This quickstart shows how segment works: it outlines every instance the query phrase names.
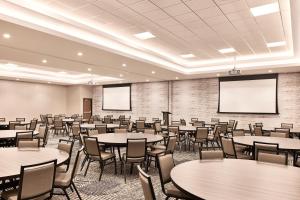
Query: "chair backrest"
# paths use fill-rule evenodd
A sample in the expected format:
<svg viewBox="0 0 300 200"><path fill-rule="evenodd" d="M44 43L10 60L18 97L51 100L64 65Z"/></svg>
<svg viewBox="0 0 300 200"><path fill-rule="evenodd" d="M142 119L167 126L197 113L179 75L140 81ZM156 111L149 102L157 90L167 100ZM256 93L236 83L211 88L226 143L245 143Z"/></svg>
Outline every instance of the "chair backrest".
<svg viewBox="0 0 300 200"><path fill-rule="evenodd" d="M258 150L262 151L266 150L267 151L278 151L279 149L279 144L277 143L272 143L262 142L254 141L253 144L253 151L254 159L258 158L257 157Z"/></svg>
<svg viewBox="0 0 300 200"><path fill-rule="evenodd" d="M203 139L207 139L208 137L208 132L209 132L207 127L197 127L196 133L195 136L196 139L201 139L199 140Z"/></svg>
<svg viewBox="0 0 300 200"><path fill-rule="evenodd" d="M159 118L152 118L153 123L154 122L159 121Z"/></svg>
<svg viewBox="0 0 300 200"><path fill-rule="evenodd" d="M281 128L287 128L292 129L293 127L293 123L281 123Z"/></svg>
<svg viewBox="0 0 300 200"><path fill-rule="evenodd" d="M108 133L107 132L107 125L106 124L104 125L95 125L95 129L98 130L98 134Z"/></svg>
<svg viewBox="0 0 300 200"><path fill-rule="evenodd" d="M37 120L31 120L29 130L35 130L37 125Z"/></svg>
<svg viewBox="0 0 300 200"><path fill-rule="evenodd" d="M193 126L198 127L204 127L205 126L205 122L203 121L195 121L193 124Z"/></svg>
<svg viewBox="0 0 300 200"><path fill-rule="evenodd" d="M275 131L278 132L284 132L289 134L290 132L290 128L275 128Z"/></svg>
<svg viewBox="0 0 300 200"><path fill-rule="evenodd" d="M112 120L110 116L104 116L104 123L109 124L113 121Z"/></svg>
<svg viewBox="0 0 300 200"><path fill-rule="evenodd" d="M182 126L186 126L186 122L185 119L180 119L180 123Z"/></svg>
<svg viewBox="0 0 300 200"><path fill-rule="evenodd" d="M133 127L133 123L134 122L130 121L128 126L128 130L127 128L128 132L132 132Z"/></svg>
<svg viewBox="0 0 300 200"><path fill-rule="evenodd" d="M281 132L275 131L277 132L271 131L270 136L273 137L277 137L288 138L289 136L289 134L285 132Z"/></svg>
<svg viewBox="0 0 300 200"><path fill-rule="evenodd" d="M169 134L170 132L175 134L176 135L180 134L179 133L179 126L168 126L168 130Z"/></svg>
<svg viewBox="0 0 300 200"><path fill-rule="evenodd" d="M235 123L235 120L230 120L229 119L228 128L233 128Z"/></svg>
<svg viewBox="0 0 300 200"><path fill-rule="evenodd" d="M16 121L21 122L25 122L25 118L16 118Z"/></svg>
<svg viewBox="0 0 300 200"><path fill-rule="evenodd" d="M181 122L179 121L171 121L171 126L180 126L181 124Z"/></svg>
<svg viewBox="0 0 300 200"><path fill-rule="evenodd" d="M161 124L160 122L155 122L154 125L154 129L156 133L160 133L162 131Z"/></svg>
<svg viewBox="0 0 300 200"><path fill-rule="evenodd" d="M79 149L76 155L76 156L72 170L72 172L71 181L75 176L76 178L77 173L79 172L81 160L82 160L83 152L84 147L83 147Z"/></svg>
<svg viewBox="0 0 300 200"><path fill-rule="evenodd" d="M214 139L217 139L218 140L220 136L221 132L221 125L216 125L215 124L213 133L214 135Z"/></svg>
<svg viewBox="0 0 300 200"><path fill-rule="evenodd" d="M46 117L46 122L48 126L51 125L53 125L54 121L52 117Z"/></svg>
<svg viewBox="0 0 300 200"><path fill-rule="evenodd" d="M80 126L79 124L73 124L72 127L71 126L73 136L80 136L81 131Z"/></svg>
<svg viewBox="0 0 300 200"><path fill-rule="evenodd" d="M137 168L139 172L139 179L141 183L143 191L144 197L145 200L156 200L156 199L152 183L150 176L143 171L140 166L139 164L137 167Z"/></svg>
<svg viewBox="0 0 300 200"><path fill-rule="evenodd" d="M238 121L235 121L235 123L233 129L234 130L236 130L237 129Z"/></svg>
<svg viewBox="0 0 300 200"><path fill-rule="evenodd" d="M259 127L263 127L263 123L261 122L259 122L254 124L256 125L254 126Z"/></svg>
<svg viewBox="0 0 300 200"><path fill-rule="evenodd" d="M146 129L145 128L144 133L149 134L155 134L155 130L153 129Z"/></svg>
<svg viewBox="0 0 300 200"><path fill-rule="evenodd" d="M146 156L146 149L147 139L145 138L140 138L138 139L127 139L126 157L126 160L131 159L142 159L144 160Z"/></svg>
<svg viewBox="0 0 300 200"><path fill-rule="evenodd" d="M225 157L232 158L237 158L236 152L234 144L233 138L230 138L222 137L221 140L222 149L225 156Z"/></svg>
<svg viewBox="0 0 300 200"><path fill-rule="evenodd" d="M200 160L209 160L218 159L222 159L224 158L224 154L223 151L219 150L211 150L203 151L203 150L200 146L199 151Z"/></svg>
<svg viewBox="0 0 300 200"><path fill-rule="evenodd" d="M145 121L143 120L136 120L136 126L137 132L143 132L145 128Z"/></svg>
<svg viewBox="0 0 300 200"><path fill-rule="evenodd" d="M222 133L226 134L227 132L227 126L228 128L227 122L225 123L226 122L221 122L218 124L222 127L220 129L221 133Z"/></svg>
<svg viewBox="0 0 300 200"><path fill-rule="evenodd" d="M219 118L211 118L211 122L217 124L221 121L220 120Z"/></svg>
<svg viewBox="0 0 300 200"><path fill-rule="evenodd" d="M170 136L169 134L166 148L166 153L168 154L172 154L174 153L176 144L177 138L174 134L174 136Z"/></svg>
<svg viewBox="0 0 300 200"><path fill-rule="evenodd" d="M19 183L18 198L16 199L34 199L38 197L43 197L47 196L50 200L51 199L53 191L53 184L54 186L56 168L57 160L53 160L45 162L31 165L24 166L21 166L20 179Z"/></svg>
<svg viewBox="0 0 300 200"><path fill-rule="evenodd" d="M17 124L15 124L14 129L17 130L27 130L27 125Z"/></svg>
<svg viewBox="0 0 300 200"><path fill-rule="evenodd" d="M20 124L20 122L14 121L9 121L9 129L11 130L15 130L15 125Z"/></svg>
<svg viewBox="0 0 300 200"><path fill-rule="evenodd" d="M88 133L88 136L91 136L98 135L98 130L94 129L89 129L87 133Z"/></svg>
<svg viewBox="0 0 300 200"><path fill-rule="evenodd" d="M125 128L115 128L114 131L116 133L127 133L127 129Z"/></svg>
<svg viewBox="0 0 300 200"><path fill-rule="evenodd" d="M17 145L15 145L19 148L39 148L40 146L40 139L38 138L31 139L23 138L19 138L17 142Z"/></svg>
<svg viewBox="0 0 300 200"><path fill-rule="evenodd" d="M288 163L288 152L281 152L277 150L266 150L258 149L257 152L256 160L260 161L261 162L265 162L278 164L287 165Z"/></svg>
<svg viewBox="0 0 300 200"><path fill-rule="evenodd" d="M237 130L233 130L232 133L233 137L240 136L245 136L245 132L244 129L235 129Z"/></svg>
<svg viewBox="0 0 300 200"><path fill-rule="evenodd" d="M172 154L167 154L165 155L159 156L157 157L159 173L160 178L161 182L161 184L163 192L165 192L164 184L165 186L165 184L170 182L171 180L171 175L170 177L171 170L175 167L173 159Z"/></svg>
<svg viewBox="0 0 300 200"><path fill-rule="evenodd" d="M19 138L20 139L33 139L33 131L24 131L20 132L16 132L16 146L17 146Z"/></svg>
<svg viewBox="0 0 300 200"><path fill-rule="evenodd" d="M146 117L139 117L139 120L144 121L146 121Z"/></svg>
<svg viewBox="0 0 300 200"><path fill-rule="evenodd" d="M74 144L74 141L70 140L62 139L60 139L58 145L58 147L57 148L62 151L64 151L69 154L69 158L68 159L72 158L71 157Z"/></svg>
<svg viewBox="0 0 300 200"><path fill-rule="evenodd" d="M40 125L38 131L38 138L42 139L43 143L43 147L44 146L47 144L48 138L48 127L45 125Z"/></svg>
<svg viewBox="0 0 300 200"><path fill-rule="evenodd" d="M254 126L254 130L253 131L255 136L262 136L263 135L262 128L261 126Z"/></svg>
<svg viewBox="0 0 300 200"><path fill-rule="evenodd" d="M54 121L54 127L57 128L62 128L63 126L63 121L59 119L55 120Z"/></svg>
<svg viewBox="0 0 300 200"><path fill-rule="evenodd" d="M83 136L84 145L86 153L91 156L99 156L101 160L100 148L99 150L98 140L97 137L93 137Z"/></svg>
<svg viewBox="0 0 300 200"><path fill-rule="evenodd" d="M0 122L5 122L7 120L5 118L1 117L0 118Z"/></svg>
<svg viewBox="0 0 300 200"><path fill-rule="evenodd" d="M250 133L251 135L255 134L253 132L253 128L251 122L250 124L248 124Z"/></svg>

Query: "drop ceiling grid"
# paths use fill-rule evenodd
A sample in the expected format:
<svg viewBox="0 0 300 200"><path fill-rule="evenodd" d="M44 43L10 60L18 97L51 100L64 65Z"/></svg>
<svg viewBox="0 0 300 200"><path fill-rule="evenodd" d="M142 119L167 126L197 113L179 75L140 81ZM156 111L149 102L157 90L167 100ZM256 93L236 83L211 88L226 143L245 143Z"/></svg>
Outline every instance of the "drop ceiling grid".
<svg viewBox="0 0 300 200"><path fill-rule="evenodd" d="M194 54L199 57L220 58L228 56L220 54L217 50L221 48L233 47L237 50L237 54L243 55L263 53L271 53L270 48L261 47L271 41L266 38L278 38L282 35L287 38L284 28L283 18L280 11L280 27L276 26L276 31L265 30L261 30L261 23L253 17L249 11L251 7L274 2L274 0L201 0L201 4L198 0L104 0L51 0L54 2L58 2L66 6L75 8L73 10L76 14L87 16L90 12L93 18L101 20L101 16L107 13L113 17L106 19L108 26L115 25L115 28L125 26L123 32L130 31L127 35L133 37L132 32L137 30L146 31L152 31L159 38L168 38L168 42L164 42L164 45L160 45L160 49L177 54L195 52ZM254 32L260 33L249 40L249 37L244 37L245 31ZM158 44L158 40L155 39L144 42L147 44ZM252 27L245 27L244 23L248 23L250 20L256 22L251 24ZM191 26L198 23L198 26ZM239 36L240 40L235 39ZM260 42L252 42L256 40Z"/></svg>

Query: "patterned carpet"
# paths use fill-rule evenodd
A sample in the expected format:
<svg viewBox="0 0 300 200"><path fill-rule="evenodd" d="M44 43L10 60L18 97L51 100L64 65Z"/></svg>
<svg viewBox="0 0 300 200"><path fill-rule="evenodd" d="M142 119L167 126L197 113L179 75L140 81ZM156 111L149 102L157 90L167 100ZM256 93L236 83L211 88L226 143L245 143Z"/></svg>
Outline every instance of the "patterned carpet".
<svg viewBox="0 0 300 200"><path fill-rule="evenodd" d="M137 174L136 168L131 175L129 172L129 165L128 168L127 177L127 181L125 185L123 175L120 174L120 163L118 163L118 173L116 176L114 173L114 164L105 166L104 172L102 178L100 182L98 181L100 169L99 167L99 163L96 162L91 164L86 177L83 175L85 168L83 169L81 173L76 176L75 183L81 195L82 199L91 200L121 200L140 200L144 199L142 189ZM153 165L149 170L148 174L150 174L152 178L153 183L156 196L158 200L165 199L165 195L161 191L161 186L157 168L156 170ZM199 154L191 151L181 151L183 152L176 151L174 154L175 163L177 164L191 160L199 159ZM47 147L51 147L56 148L59 139L57 136L54 138L49 138ZM76 193L68 189L68 193L71 199L78 199ZM78 140L74 146L72 158L75 158L75 154L79 147ZM53 199L57 200L66 199L65 196L54 196Z"/></svg>

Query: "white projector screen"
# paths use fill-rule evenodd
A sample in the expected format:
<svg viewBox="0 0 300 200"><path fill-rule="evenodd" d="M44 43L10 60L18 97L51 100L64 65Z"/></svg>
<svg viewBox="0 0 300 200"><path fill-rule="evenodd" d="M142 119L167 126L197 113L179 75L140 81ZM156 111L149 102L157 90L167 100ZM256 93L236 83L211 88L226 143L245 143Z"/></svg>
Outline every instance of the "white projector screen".
<svg viewBox="0 0 300 200"><path fill-rule="evenodd" d="M129 111L131 110L131 85L129 84L125 84L127 85L111 85L103 86L102 103L102 109L105 110L127 111Z"/></svg>
<svg viewBox="0 0 300 200"><path fill-rule="evenodd" d="M223 113L240 113L263 114L278 114L277 97L277 74L269 74L267 75L239 76L235 77L227 77L219 78L219 108L218 112Z"/></svg>

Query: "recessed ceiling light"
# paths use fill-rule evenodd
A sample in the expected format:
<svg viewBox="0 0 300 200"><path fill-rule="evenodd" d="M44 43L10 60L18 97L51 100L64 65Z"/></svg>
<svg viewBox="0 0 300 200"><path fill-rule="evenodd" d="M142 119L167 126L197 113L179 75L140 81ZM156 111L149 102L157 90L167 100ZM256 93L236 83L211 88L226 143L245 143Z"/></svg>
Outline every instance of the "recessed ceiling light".
<svg viewBox="0 0 300 200"><path fill-rule="evenodd" d="M272 70L268 70L269 74L270 73L274 72Z"/></svg>
<svg viewBox="0 0 300 200"><path fill-rule="evenodd" d="M196 56L193 54L181 54L183 55L179 55L183 58L192 58Z"/></svg>
<svg viewBox="0 0 300 200"><path fill-rule="evenodd" d="M121 77L123 77L123 74L118 75Z"/></svg>
<svg viewBox="0 0 300 200"><path fill-rule="evenodd" d="M236 50L233 48L225 48L223 49L219 49L218 51L223 54L235 52Z"/></svg>
<svg viewBox="0 0 300 200"><path fill-rule="evenodd" d="M154 74L157 72L153 71L150 73Z"/></svg>
<svg viewBox="0 0 300 200"><path fill-rule="evenodd" d="M82 52L78 52L77 54L78 56L82 56L84 54Z"/></svg>
<svg viewBox="0 0 300 200"><path fill-rule="evenodd" d="M122 81L119 81L119 83L122 83Z"/></svg>
<svg viewBox="0 0 300 200"><path fill-rule="evenodd" d="M174 78L177 80L180 78L176 77Z"/></svg>
<svg viewBox="0 0 300 200"><path fill-rule="evenodd" d="M44 59L43 58L42 63L47 63L47 61L48 60Z"/></svg>
<svg viewBox="0 0 300 200"><path fill-rule="evenodd" d="M149 82L149 79L146 79L146 82Z"/></svg>
<svg viewBox="0 0 300 200"><path fill-rule="evenodd" d="M19 81L21 79L17 78L16 81Z"/></svg>
<svg viewBox="0 0 300 200"><path fill-rule="evenodd" d="M91 71L92 71L92 68L89 68L86 70Z"/></svg>
<svg viewBox="0 0 300 200"><path fill-rule="evenodd" d="M11 38L11 35L9 33L5 33L1 36L3 36L3 38L7 39Z"/></svg>
<svg viewBox="0 0 300 200"><path fill-rule="evenodd" d="M143 33L138 33L133 35L139 39L144 40L152 38L153 38L157 37L155 36L150 32L141 32Z"/></svg>
<svg viewBox="0 0 300 200"><path fill-rule="evenodd" d="M49 84L51 84L51 82L46 82Z"/></svg>
<svg viewBox="0 0 300 200"><path fill-rule="evenodd" d="M264 5L251 8L250 10L253 16L260 16L269 14L274 13L279 11L279 6L277 2L276 3L266 4Z"/></svg>
<svg viewBox="0 0 300 200"><path fill-rule="evenodd" d="M128 65L124 63L123 62L122 67L126 67Z"/></svg>
<svg viewBox="0 0 300 200"><path fill-rule="evenodd" d="M8 67L8 70L14 70L19 67L17 66L19 65L11 63L8 63L4 65Z"/></svg>
<svg viewBox="0 0 300 200"><path fill-rule="evenodd" d="M286 42L284 41L278 41L280 42L275 42L267 43L267 47L271 48L272 47L277 47L286 45Z"/></svg>
<svg viewBox="0 0 300 200"><path fill-rule="evenodd" d="M218 73L217 76L218 77L221 75Z"/></svg>
<svg viewBox="0 0 300 200"><path fill-rule="evenodd" d="M66 72L64 71L62 71L58 73L62 74L66 74Z"/></svg>

